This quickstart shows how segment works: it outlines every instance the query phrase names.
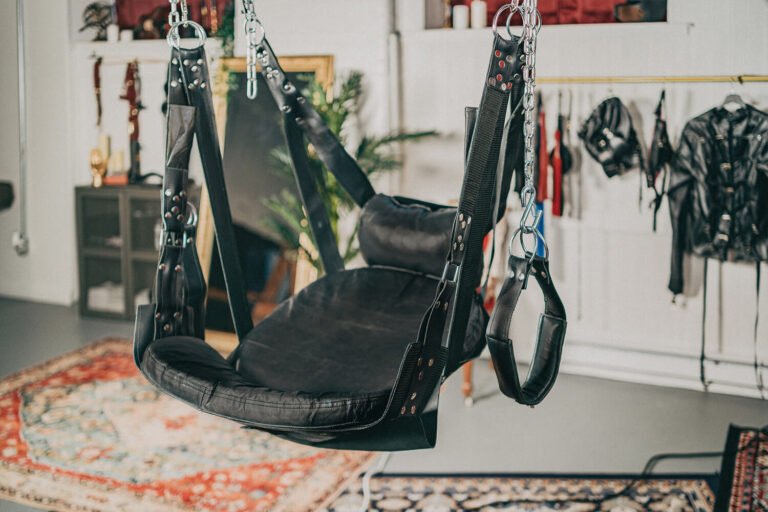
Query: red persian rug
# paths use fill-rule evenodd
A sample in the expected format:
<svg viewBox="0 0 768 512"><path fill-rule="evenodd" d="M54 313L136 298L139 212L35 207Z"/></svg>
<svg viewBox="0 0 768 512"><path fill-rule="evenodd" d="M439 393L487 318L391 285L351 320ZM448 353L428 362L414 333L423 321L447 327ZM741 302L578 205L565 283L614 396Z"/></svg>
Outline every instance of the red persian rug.
<svg viewBox="0 0 768 512"><path fill-rule="evenodd" d="M357 452L324 451L290 443L261 432L241 429L237 424L201 413L164 395L147 383L134 366L129 341L106 340L14 375L0 381L0 497L49 510L62 511L136 512L217 511L236 512L244 511L297 512L315 509L351 479L370 461L371 455Z"/></svg>
<svg viewBox="0 0 768 512"><path fill-rule="evenodd" d="M731 425L728 435L721 471L721 482L716 503L715 512L741 512L768 511L768 435L755 429L743 428Z"/></svg>

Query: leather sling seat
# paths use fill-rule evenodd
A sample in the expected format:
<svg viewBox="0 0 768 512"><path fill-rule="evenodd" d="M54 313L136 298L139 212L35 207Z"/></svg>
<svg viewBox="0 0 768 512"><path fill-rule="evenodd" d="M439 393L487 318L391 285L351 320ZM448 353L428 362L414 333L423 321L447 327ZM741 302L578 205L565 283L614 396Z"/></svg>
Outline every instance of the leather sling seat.
<svg viewBox="0 0 768 512"><path fill-rule="evenodd" d="M254 328L241 343L234 365L202 340L189 337L159 338L146 349L141 366L148 378L162 389L208 413L234 419L246 424L279 431L283 428L322 429L343 428L376 420L383 414L406 347L416 339L424 311L434 299L438 278L406 270L381 267L367 267L330 274L310 285L277 308L274 313ZM464 361L476 358L485 346L484 337L487 316L477 296L473 304L463 350Z"/></svg>

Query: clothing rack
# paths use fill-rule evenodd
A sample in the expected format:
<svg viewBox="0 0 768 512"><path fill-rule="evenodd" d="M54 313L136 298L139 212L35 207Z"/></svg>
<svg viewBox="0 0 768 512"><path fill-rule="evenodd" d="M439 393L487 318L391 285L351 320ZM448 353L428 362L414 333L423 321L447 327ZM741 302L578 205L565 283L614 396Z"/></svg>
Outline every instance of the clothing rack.
<svg viewBox="0 0 768 512"><path fill-rule="evenodd" d="M87 57L91 60L95 60L101 57L102 59L102 66L124 66L131 62L137 61L140 64L161 64L168 65L168 59L152 58L113 58L101 56L94 51Z"/></svg>
<svg viewBox="0 0 768 512"><path fill-rule="evenodd" d="M697 75L665 76L576 76L542 77L537 78L537 83L542 84L615 84L619 83L630 84L637 84L650 83L654 84L677 83L753 83L768 82L768 75L747 74L743 75Z"/></svg>

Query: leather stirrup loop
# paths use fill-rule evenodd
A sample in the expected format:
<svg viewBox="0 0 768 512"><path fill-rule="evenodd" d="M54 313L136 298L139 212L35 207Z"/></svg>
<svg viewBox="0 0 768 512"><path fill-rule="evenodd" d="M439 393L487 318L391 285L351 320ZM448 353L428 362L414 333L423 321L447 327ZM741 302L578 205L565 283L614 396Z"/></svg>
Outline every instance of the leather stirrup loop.
<svg viewBox="0 0 768 512"><path fill-rule="evenodd" d="M567 323L565 309L552 281L547 259L536 256L532 258L511 255L508 263L509 273L503 284L488 325L487 334L488 345L501 391L521 404L533 406L541 402L551 390L558 374ZM513 316L519 299L528 281L529 276L533 276L544 294L545 309L539 320L536 347L527 378L521 386L512 340L508 334Z"/></svg>

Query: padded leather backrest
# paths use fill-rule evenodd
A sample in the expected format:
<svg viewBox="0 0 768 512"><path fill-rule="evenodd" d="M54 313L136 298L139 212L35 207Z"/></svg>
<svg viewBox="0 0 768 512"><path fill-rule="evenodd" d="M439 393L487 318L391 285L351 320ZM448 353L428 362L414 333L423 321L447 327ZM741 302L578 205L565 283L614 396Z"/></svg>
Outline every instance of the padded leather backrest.
<svg viewBox="0 0 768 512"><path fill-rule="evenodd" d="M423 202L414 199L377 194L367 202L362 211L358 238L362 254L367 264L402 268L440 277L445 266L456 209L440 205Z"/></svg>

